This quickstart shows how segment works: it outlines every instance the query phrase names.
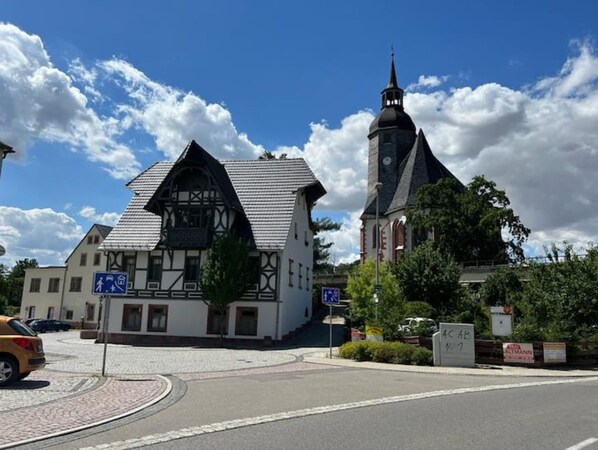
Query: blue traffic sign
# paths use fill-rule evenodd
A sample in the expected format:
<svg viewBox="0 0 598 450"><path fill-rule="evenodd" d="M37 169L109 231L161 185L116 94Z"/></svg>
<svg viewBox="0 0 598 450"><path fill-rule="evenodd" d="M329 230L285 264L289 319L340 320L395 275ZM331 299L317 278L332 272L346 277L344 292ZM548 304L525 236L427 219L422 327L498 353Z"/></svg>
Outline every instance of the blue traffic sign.
<svg viewBox="0 0 598 450"><path fill-rule="evenodd" d="M92 293L98 295L127 295L127 290L128 277L127 273L117 272L94 272L94 281Z"/></svg>
<svg viewBox="0 0 598 450"><path fill-rule="evenodd" d="M322 287L322 303L330 305L338 305L340 301L340 289L336 288Z"/></svg>

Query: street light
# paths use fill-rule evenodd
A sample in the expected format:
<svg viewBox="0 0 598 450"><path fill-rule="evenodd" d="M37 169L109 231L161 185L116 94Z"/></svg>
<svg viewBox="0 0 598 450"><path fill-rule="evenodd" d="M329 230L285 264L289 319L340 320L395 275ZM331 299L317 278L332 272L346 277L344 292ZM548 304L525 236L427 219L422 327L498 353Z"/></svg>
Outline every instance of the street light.
<svg viewBox="0 0 598 450"><path fill-rule="evenodd" d="M378 319L378 291L380 290L379 277L379 263L380 241L379 211L379 192L383 185L382 183L378 182L375 184L376 196L376 241L375 252L376 250L375 259L375 291L374 295L375 309L375 316L376 322Z"/></svg>
<svg viewBox="0 0 598 450"><path fill-rule="evenodd" d="M0 160L0 174L1 176L2 165L3 161L9 153L15 153L15 151L9 146L0 141L0 150L2 153L2 157Z"/></svg>

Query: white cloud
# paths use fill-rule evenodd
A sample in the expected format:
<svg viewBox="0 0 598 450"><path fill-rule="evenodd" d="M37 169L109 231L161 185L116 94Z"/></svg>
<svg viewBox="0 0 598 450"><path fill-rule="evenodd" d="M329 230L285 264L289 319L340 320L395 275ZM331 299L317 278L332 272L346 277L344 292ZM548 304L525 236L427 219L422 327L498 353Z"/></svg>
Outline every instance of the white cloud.
<svg viewBox="0 0 598 450"><path fill-rule="evenodd" d="M111 212L97 213L95 208L90 206L85 206L79 211L79 215L92 222L103 225L113 226L117 223L121 216L121 213Z"/></svg>
<svg viewBox="0 0 598 450"><path fill-rule="evenodd" d="M101 163L108 172L116 178L127 179L139 172L140 166L131 150L126 146L115 141L118 130L113 127L113 120L100 118L87 104L87 98L73 83L69 75L54 67L39 36L29 34L10 24L0 23L0 97L2 101L2 108L0 112L0 140L8 143L18 151L15 157L24 159L26 150L34 140L42 140L64 143L72 148L84 151L90 161Z"/></svg>
<svg viewBox="0 0 598 450"><path fill-rule="evenodd" d="M361 111L343 119L339 128L331 129L326 123L311 123L311 136L302 149L295 147L278 147L277 152L287 153L288 157L303 157L307 161L315 175L320 179L328 193L319 202L319 209L340 212L355 210L364 206L367 183L368 128L374 117L370 111Z"/></svg>
<svg viewBox="0 0 598 450"><path fill-rule="evenodd" d="M65 214L48 209L38 209L24 210L13 207L0 207L0 243L6 248L7 252L5 256L0 258L0 262L12 267L15 261L27 258L35 258L40 265L50 265L63 264L70 253L82 238L84 234L80 225L72 218Z"/></svg>
<svg viewBox="0 0 598 450"><path fill-rule="evenodd" d="M408 91L413 91L423 89L428 89L435 88L439 86L448 80L449 76L433 76L435 75L428 76L420 75L417 83L413 83L408 85L406 89Z"/></svg>
<svg viewBox="0 0 598 450"><path fill-rule="evenodd" d="M413 93L405 96L405 107L417 126L423 128L435 155L464 182L468 183L474 175L483 174L506 192L516 213L532 231L528 247L534 253L543 254L543 245L566 240L581 249L590 241L598 242L598 190L595 186L595 175L598 171L598 141L596 127L598 123L598 55L587 42L578 43L577 52L566 61L558 75L541 80L531 89L511 89L497 83L426 93ZM365 198L367 155L367 127L373 117L368 113L359 113L346 118L338 129L331 129L323 124L312 125L312 135L303 149L284 149L287 153L304 156L330 193L320 201L318 211L361 211ZM330 239L340 244L333 246L338 258L356 254L358 244L359 214L352 214L346 229L351 231L346 239L344 231L330 234ZM347 250L346 242L353 242L353 250Z"/></svg>
<svg viewBox="0 0 598 450"><path fill-rule="evenodd" d="M170 159L176 159L190 140L194 139L214 156L220 159L255 159L264 151L263 147L252 143L246 134L237 132L230 112L221 105L207 102L191 92L186 93L175 88L155 82L129 63L118 58L98 63L99 69L126 92L129 102L118 105L121 120L124 125L141 129L154 138L157 147Z"/></svg>
<svg viewBox="0 0 598 450"><path fill-rule="evenodd" d="M565 239L582 245L598 236L598 191L593 184L598 168L598 146L596 134L598 119L598 57L589 42L577 42L571 55L556 74L539 80L531 87L508 88L498 82L435 91L448 76L420 76L405 99L405 107L417 126L424 129L434 153L465 183L474 175L483 174L507 192L515 211L533 231L529 246L537 250L544 244ZM138 133L152 136L158 149L170 159L176 158L190 139L195 139L217 158L256 158L264 149L235 128L230 111L221 105L207 102L198 95L156 82L126 61L114 59L85 67L81 61L72 61L67 74L54 67L39 37L28 34L11 25L0 23L0 139L21 151L35 140L57 141L84 152L90 161L101 163L114 177L125 178L138 174L140 167L132 150L122 142L125 134ZM365 201L367 180L368 128L374 116L370 111L363 110L347 116L336 128L324 122L310 124L311 135L303 146L276 148L274 152L304 157L329 192L317 205L320 212L345 213L342 230L326 235L337 244L333 248L338 263L357 256L359 216ZM2 238L9 241L17 257L41 256L46 245L55 261L64 261L66 251L56 249L61 242L70 250L77 239L35 239L19 237L23 228L4 212ZM44 230L69 236L82 233L74 220L66 215L49 210L17 211L23 226L30 226L32 211L46 221ZM118 213L100 213L88 206L80 210L80 216L103 224L116 220ZM126 96L116 104L106 89L115 85ZM56 217L60 226L51 228L49 217ZM99 114L100 105L108 113Z"/></svg>

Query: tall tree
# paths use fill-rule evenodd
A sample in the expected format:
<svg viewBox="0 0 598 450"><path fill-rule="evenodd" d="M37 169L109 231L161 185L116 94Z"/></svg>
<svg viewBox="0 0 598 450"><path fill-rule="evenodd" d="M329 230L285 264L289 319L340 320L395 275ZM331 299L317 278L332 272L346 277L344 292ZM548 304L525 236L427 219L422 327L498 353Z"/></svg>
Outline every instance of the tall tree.
<svg viewBox="0 0 598 450"><path fill-rule="evenodd" d="M321 232L338 230L341 228L341 224L332 220L330 217L321 217L313 221L314 233L314 241L313 250L314 254L313 259L313 269L314 273L320 273L332 270L334 266L329 262L330 254L330 249L333 244L332 242L326 242L324 238L317 235Z"/></svg>
<svg viewBox="0 0 598 450"><path fill-rule="evenodd" d="M263 160L281 159L285 159L287 158L287 154L286 153L282 153L277 157L273 152L266 150L264 150L260 156L259 155L258 159Z"/></svg>
<svg viewBox="0 0 598 450"><path fill-rule="evenodd" d="M487 180L482 176L477 176L463 189L455 179L442 179L432 185L426 185L419 189L415 206L409 211L408 216L416 232L420 232L433 229L437 246L446 252L452 254L457 261L492 260L498 262L522 262L524 258L523 244L531 231L523 225L519 218L509 206L510 202L505 192L497 189L495 183ZM503 231L507 237L503 239Z"/></svg>
<svg viewBox="0 0 598 450"><path fill-rule="evenodd" d="M376 323L376 306L374 302L375 282L375 260L367 259L363 264L356 266L348 279L346 291L351 301L349 308L349 316L354 327L361 327L368 323ZM404 302L396 278L391 269L391 264L383 261L379 266L379 278L381 289L378 298L378 324L383 326L385 338L394 338L404 311Z"/></svg>
<svg viewBox="0 0 598 450"><path fill-rule="evenodd" d="M8 305L15 307L20 305L22 298L26 269L31 268L38 267L37 259L30 259L26 258L22 260L18 260L11 270L6 279L7 283L6 290L7 294Z"/></svg>
<svg viewBox="0 0 598 450"><path fill-rule="evenodd" d="M204 302L216 311L220 320L220 345L223 346L225 323L223 319L231 303L239 299L253 278L254 271L250 264L247 243L236 237L227 234L218 238L212 245L208 252L207 258L202 268L200 284Z"/></svg>
<svg viewBox="0 0 598 450"><path fill-rule="evenodd" d="M411 302L425 302L432 306L441 317L457 312L464 295L463 288L459 283L460 271L458 266L451 255L434 248L431 242L425 242L399 260L393 268L401 291L406 301Z"/></svg>
<svg viewBox="0 0 598 450"><path fill-rule="evenodd" d="M533 264L527 269L522 298L518 304L521 314L521 321L515 326L515 331L530 330L543 339L560 339L573 340L587 337L592 334L598 334L595 329L598 322L598 247L591 246L587 248L585 257L575 254L571 245L566 242L563 250L554 245L546 252L551 263L543 264Z"/></svg>

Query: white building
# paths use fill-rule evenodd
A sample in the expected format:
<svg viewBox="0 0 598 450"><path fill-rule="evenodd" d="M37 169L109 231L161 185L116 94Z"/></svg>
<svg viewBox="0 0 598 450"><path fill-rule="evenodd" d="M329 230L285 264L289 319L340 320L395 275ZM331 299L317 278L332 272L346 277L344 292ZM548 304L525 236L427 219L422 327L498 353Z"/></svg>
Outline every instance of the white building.
<svg viewBox="0 0 598 450"><path fill-rule="evenodd" d="M107 258L98 248L112 228L108 226L94 224L69 256L65 266L42 267L26 269L20 315L24 318L50 318L62 320L71 323L84 322L86 328L93 328L97 326L99 314L99 298L91 293L92 289L93 272L102 271L106 268Z"/></svg>
<svg viewBox="0 0 598 450"><path fill-rule="evenodd" d="M278 340L304 325L311 317L311 299L313 256L313 233L311 229L311 209L325 191L303 159L217 161L193 140L185 149L177 161L156 163L127 184L135 194L117 225L100 247L108 256L108 270L128 272L129 281L128 294L124 297L112 296L108 325L108 341L122 343L190 343L217 336L221 317L203 301L199 285L202 265L212 241L223 233L230 233L248 240L251 259L256 269L255 281L240 299L231 304L224 319L227 339Z"/></svg>

